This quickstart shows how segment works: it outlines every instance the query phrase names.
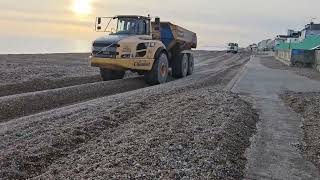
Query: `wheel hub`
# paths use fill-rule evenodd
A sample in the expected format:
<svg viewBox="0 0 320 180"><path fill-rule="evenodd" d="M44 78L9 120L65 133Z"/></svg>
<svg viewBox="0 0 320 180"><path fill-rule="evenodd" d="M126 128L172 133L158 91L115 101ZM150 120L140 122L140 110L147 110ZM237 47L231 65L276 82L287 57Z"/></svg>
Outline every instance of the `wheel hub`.
<svg viewBox="0 0 320 180"><path fill-rule="evenodd" d="M183 64L183 69L184 73L186 73L188 68L188 61L186 59Z"/></svg>
<svg viewBox="0 0 320 180"><path fill-rule="evenodd" d="M167 68L165 64L163 62L160 67L160 74L163 78L165 76L167 72Z"/></svg>

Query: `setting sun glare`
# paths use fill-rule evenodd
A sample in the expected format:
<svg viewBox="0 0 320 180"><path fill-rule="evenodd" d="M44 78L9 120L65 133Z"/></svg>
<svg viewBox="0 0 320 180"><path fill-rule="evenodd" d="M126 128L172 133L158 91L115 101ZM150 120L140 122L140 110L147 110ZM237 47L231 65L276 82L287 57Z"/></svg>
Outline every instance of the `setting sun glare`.
<svg viewBox="0 0 320 180"><path fill-rule="evenodd" d="M92 0L74 0L73 3L73 12L77 14L83 15L86 14L90 14L92 9L91 4L92 4Z"/></svg>

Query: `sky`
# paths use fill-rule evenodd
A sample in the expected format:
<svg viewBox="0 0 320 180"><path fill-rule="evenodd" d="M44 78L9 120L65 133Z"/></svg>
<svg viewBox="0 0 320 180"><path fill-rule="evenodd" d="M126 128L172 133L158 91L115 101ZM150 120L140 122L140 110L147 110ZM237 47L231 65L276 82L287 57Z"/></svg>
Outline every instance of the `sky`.
<svg viewBox="0 0 320 180"><path fill-rule="evenodd" d="M320 16L319 12L320 0L307 0L303 1L293 0L216 0L199 0L195 1L179 0L140 0L138 1L128 0L20 0L0 0L0 54L13 53L33 53L68 52L86 52L90 51L91 42L98 36L103 36L103 33L96 33L94 30L95 16L103 16L128 15L126 14L159 16L164 21L169 21L197 33L198 38L199 49L215 49L225 47L228 42L238 42L240 46L245 47L252 43L256 43L263 39L272 38L279 34L285 34L288 29L292 29L301 30L313 17L315 22L320 22Z"/></svg>

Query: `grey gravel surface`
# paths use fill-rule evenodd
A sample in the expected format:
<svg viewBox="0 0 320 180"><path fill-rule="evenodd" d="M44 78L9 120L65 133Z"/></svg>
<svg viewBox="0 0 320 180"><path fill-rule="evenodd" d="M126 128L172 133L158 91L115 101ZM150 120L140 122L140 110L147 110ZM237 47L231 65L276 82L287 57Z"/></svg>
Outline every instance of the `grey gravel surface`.
<svg viewBox="0 0 320 180"><path fill-rule="evenodd" d="M202 67L192 76L165 84L141 89L102 98L13 120L0 124L0 177L7 179L64 179L72 177L76 179L127 179L131 178L144 179L164 178L162 179L241 179L246 162L244 155L245 150L250 144L249 140L255 130L255 126L258 116L249 104L240 99L237 95L222 90L248 59L248 55L234 55L223 60L213 58L212 63L208 63Z"/></svg>
<svg viewBox="0 0 320 180"><path fill-rule="evenodd" d="M207 177L219 179L229 178L234 179L241 178L246 159L241 155L249 143L248 137L253 133L257 117L248 104L241 101L237 96L208 88L192 91L176 93L163 97L153 97L125 104L125 108L120 106L108 112L103 116L90 123L97 124L104 124L103 133L93 129L94 135L86 135L91 136L99 135L99 137L91 139L85 144L66 157L60 159L50 165L49 169L37 178L66 178L75 175L75 178L99 178L104 179L115 178L119 179L128 178L167 178L178 179L183 178L202 179ZM78 126L81 135L89 130ZM64 144L65 139L58 141L59 146ZM67 135L62 137L69 139Z"/></svg>
<svg viewBox="0 0 320 180"><path fill-rule="evenodd" d="M320 173L320 115L320 92L310 93L299 93L287 92L281 96L285 103L292 107L296 112L301 114L304 118L303 122L304 140L305 144L301 148L307 158L311 161L316 165Z"/></svg>
<svg viewBox="0 0 320 180"><path fill-rule="evenodd" d="M38 80L51 80L62 79L68 77L83 77L94 76L99 75L99 68L91 67L88 60L89 54L87 53L81 53L69 54L64 53L60 54L28 54L6 55L0 55L0 85L6 84L10 84L26 82ZM225 52L209 51L194 51L197 60L201 60L223 55Z"/></svg>
<svg viewBox="0 0 320 180"><path fill-rule="evenodd" d="M75 54L34 54L0 55L0 96L4 96L16 94L57 88L101 81L99 72L99 68L90 67L88 60L89 54L87 53L79 53Z"/></svg>
<svg viewBox="0 0 320 180"><path fill-rule="evenodd" d="M38 79L57 79L67 77L78 77L98 75L100 70L97 68L90 67L88 61L89 54L84 53L82 54L49 54L11 55L0 55L0 84L6 84L19 83L33 80Z"/></svg>
<svg viewBox="0 0 320 180"><path fill-rule="evenodd" d="M99 69L100 68L90 67L88 60L89 54L87 53L80 53L76 54L36 54L4 55L0 55L0 97L16 94L39 91L78 85L82 84L98 82L101 81ZM200 62L209 58L213 58L223 56L225 52L213 51L194 51L196 61ZM136 76L136 75L127 71L125 78Z"/></svg>
<svg viewBox="0 0 320 180"><path fill-rule="evenodd" d="M6 121L10 119L28 115L42 111L51 109L62 106L103 96L111 95L136 89L148 86L144 82L142 78L129 78L136 76L132 73L128 72L126 78L123 80L108 82L89 83L92 82L101 81L100 76L76 77L67 77L60 79L33 79L35 80L20 83L8 84L0 86L0 96L6 96L4 97L0 97L0 122ZM204 61L205 57L210 57L210 60L218 61L223 57L224 53L222 52L201 52L195 51L195 53L198 58L196 63ZM59 59L53 62L59 62L63 59Z"/></svg>
<svg viewBox="0 0 320 180"><path fill-rule="evenodd" d="M261 59L261 64L262 64L267 67L273 69L287 70L297 74L301 76L307 77L307 78L315 80L320 80L320 72L316 71L316 70L309 67L310 68L300 68L296 67L288 66L280 61L276 60L274 57L270 56L268 57L260 57Z"/></svg>
<svg viewBox="0 0 320 180"><path fill-rule="evenodd" d="M194 51L193 54L194 52L194 56L196 60L197 61L199 62L213 58L219 57L225 55L226 53L222 51L204 51L198 50L200 51Z"/></svg>

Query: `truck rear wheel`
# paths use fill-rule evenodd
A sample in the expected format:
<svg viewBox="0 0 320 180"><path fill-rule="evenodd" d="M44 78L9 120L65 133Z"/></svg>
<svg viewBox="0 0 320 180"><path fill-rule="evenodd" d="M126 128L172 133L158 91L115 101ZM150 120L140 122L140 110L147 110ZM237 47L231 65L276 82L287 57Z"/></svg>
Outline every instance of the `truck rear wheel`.
<svg viewBox="0 0 320 180"><path fill-rule="evenodd" d="M187 75L192 75L194 71L194 58L193 54L189 54L188 67Z"/></svg>
<svg viewBox="0 0 320 180"><path fill-rule="evenodd" d="M183 53L184 54L180 54L175 60L174 58L174 61L172 65L172 73L173 77L178 78L182 78L187 76L189 64L188 66L188 55Z"/></svg>
<svg viewBox="0 0 320 180"><path fill-rule="evenodd" d="M100 71L101 76L104 81L108 81L113 80L122 79L124 77L125 73L125 71L121 71L106 69L101 68Z"/></svg>
<svg viewBox="0 0 320 180"><path fill-rule="evenodd" d="M159 56L155 61L153 65L152 70L146 73L144 77L147 84L151 85L155 85L160 84L167 82L169 65L168 64L168 58L166 54L162 52Z"/></svg>

